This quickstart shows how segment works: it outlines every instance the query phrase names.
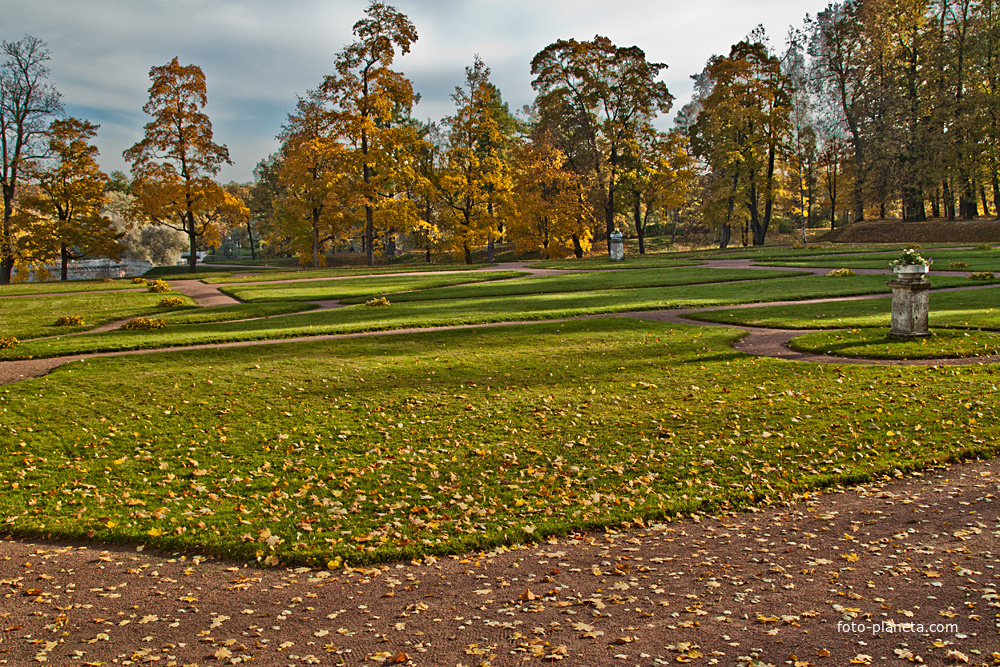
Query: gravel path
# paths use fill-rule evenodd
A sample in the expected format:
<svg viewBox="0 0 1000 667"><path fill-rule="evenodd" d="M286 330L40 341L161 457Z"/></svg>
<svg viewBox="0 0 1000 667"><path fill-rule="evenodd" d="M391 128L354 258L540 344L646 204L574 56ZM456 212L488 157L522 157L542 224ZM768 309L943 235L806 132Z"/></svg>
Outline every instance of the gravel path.
<svg viewBox="0 0 1000 667"><path fill-rule="evenodd" d="M0 664L207 666L251 662L261 665L517 665L557 662L574 665L797 665L992 665L1000 650L997 546L1000 461L958 464L876 484L811 495L795 503L718 517L699 514L679 521L583 535L487 553L347 570L257 569L240 563L126 547L107 547L22 540L0 540Z"/></svg>

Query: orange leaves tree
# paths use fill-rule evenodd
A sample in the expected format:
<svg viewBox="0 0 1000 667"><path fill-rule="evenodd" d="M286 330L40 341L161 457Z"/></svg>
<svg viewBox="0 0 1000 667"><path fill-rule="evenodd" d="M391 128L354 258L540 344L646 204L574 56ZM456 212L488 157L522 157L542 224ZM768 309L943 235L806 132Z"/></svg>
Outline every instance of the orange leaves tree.
<svg viewBox="0 0 1000 667"><path fill-rule="evenodd" d="M182 66L175 57L169 64L150 69L149 101L142 109L153 118L145 127L144 138L123 153L132 164L134 199L132 213L137 220L167 225L186 233L189 239L189 267L192 272L196 270L198 241L208 245L218 244L225 223L245 219L248 214L243 203L225 191L213 178L224 164L231 164L227 147L214 143L211 122L203 110L207 103L205 76L200 67L193 65Z"/></svg>
<svg viewBox="0 0 1000 667"><path fill-rule="evenodd" d="M49 51L40 39L26 36L18 42L3 41L0 45L5 61L0 67L0 189L3 201L3 215L0 224L0 284L8 284L19 253L17 240L24 235L24 230L18 230L14 216L14 210L19 184L25 167L46 153L45 135L50 118L62 111L59 93L48 82L48 68L44 65L49 59Z"/></svg>
<svg viewBox="0 0 1000 667"><path fill-rule="evenodd" d="M393 7L373 1L366 10L366 17L352 27L357 39L338 54L335 64L336 73L325 78L320 90L325 97L335 118L337 136L351 150L346 195L348 203L364 213L364 243L369 266L374 265L374 246L376 223L390 230L394 220L414 217L406 210L405 181L412 178L411 167L417 139L415 128L399 120L413 106L415 99L411 82L400 73L391 69L397 49L405 55L418 37L412 23Z"/></svg>
<svg viewBox="0 0 1000 667"><path fill-rule="evenodd" d="M616 191L623 166L626 144L636 136L640 128L658 115L669 111L673 99L664 82L656 80L666 64L648 62L640 47L618 47L605 37L597 36L592 41L560 40L544 48L532 60L533 86L539 94L536 104L542 116L551 125L562 125L558 135L574 146L557 143L571 158L574 168L581 174L589 172L598 186L605 219L605 233L609 236L615 230Z"/></svg>
<svg viewBox="0 0 1000 667"><path fill-rule="evenodd" d="M68 261L96 254L119 255L121 248L118 243L121 236L110 219L102 214L106 199L104 190L109 178L100 170L97 160L98 148L89 142L95 137L99 126L76 118L53 120L48 133L49 160L34 164L30 172L36 187L21 198L21 212L30 227L29 242L33 249L32 260L47 261L59 256L62 280L68 280Z"/></svg>
<svg viewBox="0 0 1000 667"><path fill-rule="evenodd" d="M729 57L712 57L705 69L710 91L701 102L701 110L691 129L692 151L707 164L712 174L712 184L706 197L706 216L721 226L722 248L728 241L731 225L737 217L741 219L744 244L750 239L753 245L763 245L770 221L775 197L775 172L777 155L787 141L791 110L790 83L781 70L780 62L761 41L742 41L732 47Z"/></svg>
<svg viewBox="0 0 1000 667"><path fill-rule="evenodd" d="M555 147L547 134L542 134L533 141L520 143L514 152L513 169L515 176L514 190L516 194L506 216L508 233L519 252L540 251L546 259L566 257L571 252L580 257L591 248L593 213L586 196L586 180L566 167L566 159L563 153Z"/></svg>
<svg viewBox="0 0 1000 667"><path fill-rule="evenodd" d="M296 112L290 115L280 137L282 144L278 173L279 189L272 218L266 225L267 236L284 238L288 247L296 251L301 258L311 257L312 267L320 267L323 246L345 236L351 225L350 209L346 204L347 179L349 154L345 146L341 143L332 127L335 118L323 108L323 102L314 91L298 101Z"/></svg>

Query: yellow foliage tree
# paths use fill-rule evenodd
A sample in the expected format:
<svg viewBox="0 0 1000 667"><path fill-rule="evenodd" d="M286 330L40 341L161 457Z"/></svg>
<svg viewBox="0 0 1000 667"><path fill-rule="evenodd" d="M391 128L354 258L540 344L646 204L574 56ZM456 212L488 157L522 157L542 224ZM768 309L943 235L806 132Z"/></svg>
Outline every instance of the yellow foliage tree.
<svg viewBox="0 0 1000 667"><path fill-rule="evenodd" d="M489 81L490 70L477 56L474 65L466 69L466 88L456 88L452 98L457 107L455 114L444 121L448 129L448 147L444 157L444 169L439 181L440 195L450 214L453 245L468 264L472 261L472 248L485 242L490 245L496 233L495 215L507 200L513 186L509 165L504 149L505 140L497 116L496 89Z"/></svg>
<svg viewBox="0 0 1000 667"><path fill-rule="evenodd" d="M514 196L506 218L508 233L520 252L540 250L547 259L565 257L572 253L581 256L591 247L594 213L587 196L588 187L581 176L565 168L566 157L555 147L546 133L532 142L526 142L518 146L514 154L515 174Z"/></svg>
<svg viewBox="0 0 1000 667"><path fill-rule="evenodd" d="M334 117L323 108L323 101L312 91L306 98L298 100L296 113L290 115L280 137L283 141L278 176L280 194L276 202L273 218L265 227L269 238L279 236L304 259L308 257L314 268L321 266L323 246L346 236L352 225L350 209L345 203L349 163L349 152L339 140L332 126Z"/></svg>
<svg viewBox="0 0 1000 667"><path fill-rule="evenodd" d="M338 54L335 65L336 73L325 78L320 90L332 106L338 138L349 148L353 167L347 171L347 203L364 211L364 242L369 266L374 265L374 246L376 225L383 227L387 223L392 227L399 210L408 206L405 191L405 183L412 178L412 160L418 141L414 128L398 121L412 107L415 99L411 81L391 68L398 48L404 56L417 39L416 30L410 21L393 7L373 1L366 11L366 17L355 24L353 30L357 39Z"/></svg>
<svg viewBox="0 0 1000 667"><path fill-rule="evenodd" d="M132 214L137 220L162 224L183 231L189 238L189 269L195 272L199 240L209 247L218 244L225 224L244 221L249 214L244 204L226 191L213 178L224 164L231 164L227 147L214 143L210 119L202 110L207 104L206 81L201 68L195 65L182 66L175 57L169 64L150 69L149 101L142 109L153 118L146 126L144 138L125 152L124 157L132 163L134 201Z"/></svg>
<svg viewBox="0 0 1000 667"><path fill-rule="evenodd" d="M102 253L117 258L122 250L118 242L121 236L112 221L102 214L106 199L104 190L109 178L100 170L97 160L98 148L89 142L96 136L98 126L85 120L67 118L53 121L49 129L49 153L51 157L47 163L37 163L28 171L36 186L21 198L21 211L30 230L27 241L32 259L39 262L48 262L59 257L61 280L68 280L68 261Z"/></svg>

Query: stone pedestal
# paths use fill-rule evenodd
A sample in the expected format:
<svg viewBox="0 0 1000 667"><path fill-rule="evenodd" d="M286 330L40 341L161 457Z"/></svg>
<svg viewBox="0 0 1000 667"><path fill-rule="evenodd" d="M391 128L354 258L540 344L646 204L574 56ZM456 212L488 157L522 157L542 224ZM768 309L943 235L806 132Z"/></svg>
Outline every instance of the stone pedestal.
<svg viewBox="0 0 1000 667"><path fill-rule="evenodd" d="M609 238L609 252L611 261L624 261L624 247L623 238L620 233L614 232Z"/></svg>
<svg viewBox="0 0 1000 667"><path fill-rule="evenodd" d="M891 328L888 336L899 338L910 338L923 337L932 335L928 328L929 298L930 281L924 278L922 273L897 273L897 277L885 283L893 289L891 316Z"/></svg>

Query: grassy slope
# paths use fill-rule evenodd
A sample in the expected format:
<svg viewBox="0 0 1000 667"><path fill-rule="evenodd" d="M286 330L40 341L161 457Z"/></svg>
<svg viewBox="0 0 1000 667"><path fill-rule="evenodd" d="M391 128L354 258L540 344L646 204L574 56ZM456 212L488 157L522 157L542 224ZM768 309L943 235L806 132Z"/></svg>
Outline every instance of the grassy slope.
<svg viewBox="0 0 1000 667"><path fill-rule="evenodd" d="M995 250L966 250L950 249L948 250L919 251L923 256L934 259L931 277L934 270L987 271L1000 272L1000 253ZM758 264L767 265L801 267L888 269L890 262L898 257L899 253L874 253L857 257L835 257L788 261L759 261ZM949 268L951 262L966 262L969 268Z"/></svg>
<svg viewBox="0 0 1000 667"><path fill-rule="evenodd" d="M252 275L223 277L209 277L203 281L209 284L225 284L248 283L282 280L299 280L313 278L331 278L357 276L382 275L389 275L403 273L416 273L450 271L464 272L489 266L480 264L472 265L449 265L419 264L417 265L402 265L367 268L338 268L285 270Z"/></svg>
<svg viewBox="0 0 1000 667"><path fill-rule="evenodd" d="M625 319L607 319L246 349L230 349L73 363L46 377L0 389L0 486L0 522L16 534L146 543L169 550L188 549L250 559L276 555L283 563L321 564L340 556L353 563L467 550L672 513L741 505L968 455L994 455L1000 438L995 402L982 399L982 386L997 383L998 370L991 367L902 369L801 364L745 357L730 349L737 333Z"/></svg>
<svg viewBox="0 0 1000 667"><path fill-rule="evenodd" d="M269 285L225 286L220 290L244 302L333 300L360 296L362 301L378 296L413 290L422 290L459 284L485 282L515 278L526 275L522 272L479 272L448 275L363 277Z"/></svg>
<svg viewBox="0 0 1000 667"><path fill-rule="evenodd" d="M1000 353L1000 334L993 333L938 330L934 336L915 339L905 339L889 338L886 327L876 329L868 328L843 331L805 334L788 341L791 348L799 351L858 358L893 359L937 359L941 358L986 356Z"/></svg>
<svg viewBox="0 0 1000 667"><path fill-rule="evenodd" d="M110 322L140 316L152 316L170 310L157 305L164 297L182 297L189 303L192 302L178 293L159 294L143 291L110 293L98 292L63 295L53 295L35 298L0 299L0 332L21 339L58 335L82 331ZM85 326L53 326L58 317L79 315L84 318Z"/></svg>
<svg viewBox="0 0 1000 667"><path fill-rule="evenodd" d="M36 295L83 292L101 292L121 290L144 290L145 286L133 284L130 278L119 280L106 280L68 281L32 283L21 283L5 285L0 285L0 297L27 295Z"/></svg>
<svg viewBox="0 0 1000 667"><path fill-rule="evenodd" d="M399 302L425 301L443 299L487 298L561 293L678 286L791 277L810 274L785 271L715 269L695 268L663 268L609 271L524 278L484 284L465 285L423 290L394 296L394 301ZM343 303L358 303L359 299L346 299Z"/></svg>
<svg viewBox="0 0 1000 667"><path fill-rule="evenodd" d="M831 280L823 277L810 276L766 279L732 283L536 294L509 297L456 300L433 300L394 304L390 308L357 306L250 322L194 325L139 332L110 332L22 344L16 348L0 351L0 359L21 359L31 357L48 357L98 351L143 349L248 340L260 340L393 329L563 318L593 314L753 302L763 300L789 300L884 292L888 290L881 276L859 276L849 280Z"/></svg>
<svg viewBox="0 0 1000 667"><path fill-rule="evenodd" d="M812 329L889 326L891 298L829 303L807 304L727 310L700 313L694 316L697 320L762 327L797 329ZM931 292L929 322L932 327L946 327L1000 329L1000 288L994 289L948 292Z"/></svg>

